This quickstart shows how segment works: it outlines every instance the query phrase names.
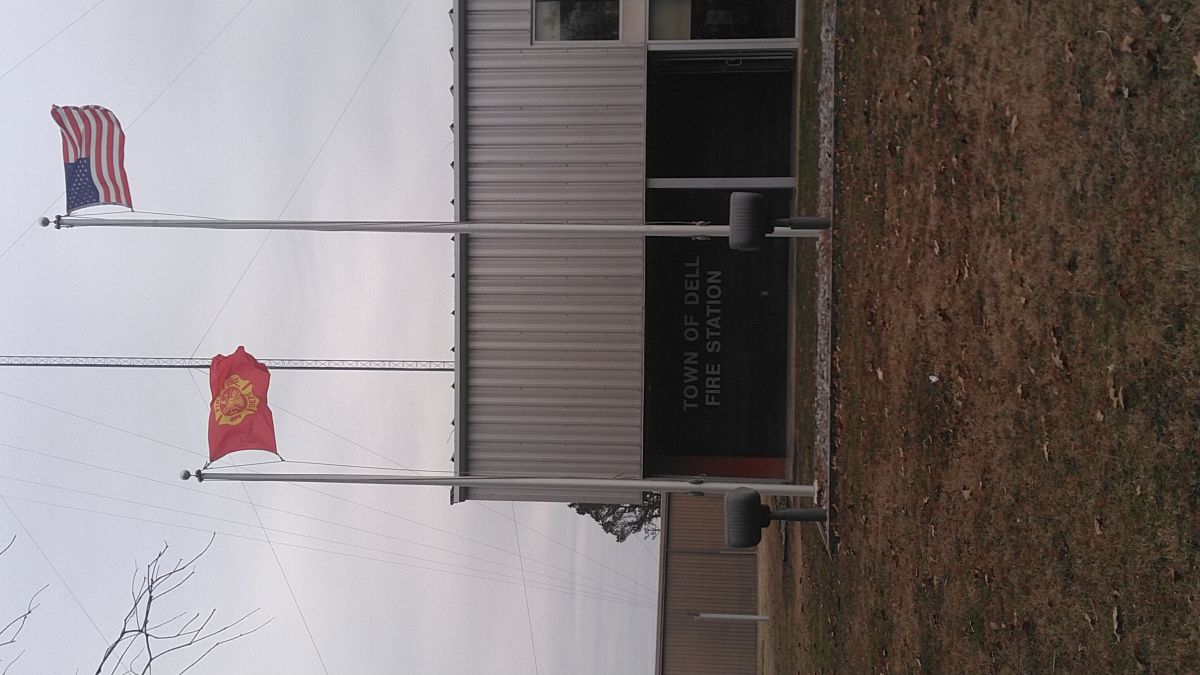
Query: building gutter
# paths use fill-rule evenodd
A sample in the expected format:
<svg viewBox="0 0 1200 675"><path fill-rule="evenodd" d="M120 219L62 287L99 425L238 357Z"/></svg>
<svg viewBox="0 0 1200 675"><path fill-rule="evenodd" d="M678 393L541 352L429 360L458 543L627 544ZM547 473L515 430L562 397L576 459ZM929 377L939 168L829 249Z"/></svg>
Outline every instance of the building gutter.
<svg viewBox="0 0 1200 675"><path fill-rule="evenodd" d="M468 313L466 309L468 266L468 235L460 234L455 236L455 357L454 386L455 392L454 415L455 443L453 457L456 475L468 475L467 431L468 353ZM454 143L454 213L456 222L464 222L468 219L467 196L467 135L466 131L467 103L466 69L467 53L467 0L453 0L452 13L454 34L452 52L454 63L454 81L452 89L454 98L453 129ZM466 500L460 488L451 488L451 504Z"/></svg>
<svg viewBox="0 0 1200 675"><path fill-rule="evenodd" d="M662 493L660 500L659 565L657 602L655 671L656 675L662 675L664 671L664 639L666 615L666 573L669 553L667 545L668 535L667 531L671 498L670 493Z"/></svg>

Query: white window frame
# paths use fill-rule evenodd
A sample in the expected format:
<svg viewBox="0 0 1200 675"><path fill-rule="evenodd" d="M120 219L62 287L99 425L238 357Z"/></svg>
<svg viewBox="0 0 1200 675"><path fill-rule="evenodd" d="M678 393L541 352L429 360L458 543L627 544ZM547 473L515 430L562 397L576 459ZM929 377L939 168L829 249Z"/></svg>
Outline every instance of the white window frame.
<svg viewBox="0 0 1200 675"><path fill-rule="evenodd" d="M608 46L623 43L624 29L622 18L624 3L620 0L612 0L617 4L618 12L617 20L618 26L618 33L615 39L566 40L560 39L538 39L537 34L537 6L540 0L530 0L530 41L533 46L546 47L546 46L562 48L568 46L579 46L583 47Z"/></svg>
<svg viewBox="0 0 1200 675"><path fill-rule="evenodd" d="M646 28L647 49L653 51L696 51L719 50L741 50L746 51L760 49L766 50L777 49L799 49L803 8L800 0L795 0L796 9L792 37L788 38L707 39L652 39L651 34L651 6L656 0L646 0L644 17Z"/></svg>
<svg viewBox="0 0 1200 675"><path fill-rule="evenodd" d="M795 189L796 183L796 176L764 177L702 177L680 178L646 178L646 189Z"/></svg>

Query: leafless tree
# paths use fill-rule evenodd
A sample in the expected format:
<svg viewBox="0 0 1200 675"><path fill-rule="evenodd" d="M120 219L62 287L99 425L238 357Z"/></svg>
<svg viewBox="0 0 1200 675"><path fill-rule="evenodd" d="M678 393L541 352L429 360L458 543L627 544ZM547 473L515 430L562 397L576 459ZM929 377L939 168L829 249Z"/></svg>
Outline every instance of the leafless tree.
<svg viewBox="0 0 1200 675"><path fill-rule="evenodd" d="M205 612L181 612L160 623L151 613L159 608L164 598L190 580L195 572L197 561L211 548L211 538L204 549L188 560L178 559L172 566L163 560L169 548L166 543L151 561L134 573L131 586L132 606L125 618L121 632L108 646L95 673L101 675L107 668L112 675L149 675L155 665L164 666L168 656L176 663L187 663L178 673L182 675L218 647L251 634L265 626L269 620L247 628L248 622L259 610L255 609L232 622L217 626L212 625L216 609Z"/></svg>
<svg viewBox="0 0 1200 675"><path fill-rule="evenodd" d="M30 597L25 611L8 622L0 631L0 654L6 652L8 647L13 646L29 618L40 605L37 601L37 597L49 586L45 585ZM6 656L0 657L0 664L4 664L0 675L5 675L16 661L24 654L24 650L20 650L15 656L10 659ZM15 534L6 545L0 551L0 557L9 550L15 541Z"/></svg>
<svg viewBox="0 0 1200 675"><path fill-rule="evenodd" d="M597 522L605 532L613 535L618 542L624 542L629 536L638 532L643 532L645 537L656 538L660 531L661 493L648 492L643 495L643 502L639 504L606 504L572 503L567 505L579 514L589 516Z"/></svg>

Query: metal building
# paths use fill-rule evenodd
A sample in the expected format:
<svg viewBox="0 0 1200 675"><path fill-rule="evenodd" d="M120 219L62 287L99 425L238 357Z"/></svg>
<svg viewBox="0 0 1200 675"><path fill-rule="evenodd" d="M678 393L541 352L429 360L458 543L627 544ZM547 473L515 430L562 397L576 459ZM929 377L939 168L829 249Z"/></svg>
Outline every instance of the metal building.
<svg viewBox="0 0 1200 675"><path fill-rule="evenodd" d="M591 477L714 476L786 481L792 406L788 405L788 295L791 284L790 246L781 240L753 255L729 251L724 242L665 237L623 237L461 235L457 238L456 469L462 475L506 474ZM457 0L455 4L456 212L458 220L576 223L727 222L728 194L735 189L764 193L773 216L791 215L794 187L794 107L798 17L797 0ZM638 495L461 490L453 498L629 502Z"/></svg>
<svg viewBox="0 0 1200 675"><path fill-rule="evenodd" d="M658 615L658 628L656 673L663 675L683 675L756 673L758 669L757 621L765 618L758 615L757 588L757 558L755 549L729 549L724 545L723 500L720 496L663 495Z"/></svg>

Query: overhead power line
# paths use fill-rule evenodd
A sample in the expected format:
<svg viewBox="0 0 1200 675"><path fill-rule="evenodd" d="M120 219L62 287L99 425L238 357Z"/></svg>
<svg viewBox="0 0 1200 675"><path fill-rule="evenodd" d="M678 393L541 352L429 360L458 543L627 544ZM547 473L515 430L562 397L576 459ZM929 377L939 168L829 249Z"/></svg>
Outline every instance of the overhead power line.
<svg viewBox="0 0 1200 675"><path fill-rule="evenodd" d="M308 521L336 527L348 532L354 532L390 540L398 543L435 551L514 571L521 570L519 566L493 559L394 535L386 531L356 526L349 523L314 516L291 510L256 503L255 508L283 514ZM632 594L619 586L582 574L568 574L564 577L529 570L527 574L543 577L548 581L536 581L548 587L557 586L546 590L560 590L577 594L588 593L587 597L599 597L644 606L654 599ZM1 447L60 461L167 487L174 491L186 491L210 499L248 505L246 500L186 485L176 479L168 481L125 471L115 468L40 451L0 441ZM62 485L52 485L13 476L3 476L11 480L113 500L113 496L86 492ZM160 509L163 505L117 499L115 500ZM172 508L175 512L199 517L218 518L207 514L183 512ZM306 533L277 531L282 534L309 537ZM538 560L527 557L523 560L545 564ZM353 545L346 542L326 540L331 543ZM447 561L426 559L430 563L443 563ZM388 554L414 557L388 551ZM250 525L246 523L225 521L233 524ZM488 573L495 573L490 570L482 570Z"/></svg>
<svg viewBox="0 0 1200 675"><path fill-rule="evenodd" d="M386 559L367 558L404 566L443 574L513 585L523 584L522 579L503 572L398 552L390 549L370 546L289 530L261 526L232 519L141 502L68 487L51 485L9 476L0 476L4 479L134 505L246 528L257 529L266 536L267 532L306 539L341 548L315 548L282 541L275 542L232 532L102 510L57 502L41 500L0 492L0 500L16 500L113 517L219 534L275 545L293 547L339 555L361 556L350 553L347 549L353 549L390 556ZM545 581L529 581L529 585L537 589L642 608L654 608L652 601L623 597L607 592L573 588L556 579Z"/></svg>

